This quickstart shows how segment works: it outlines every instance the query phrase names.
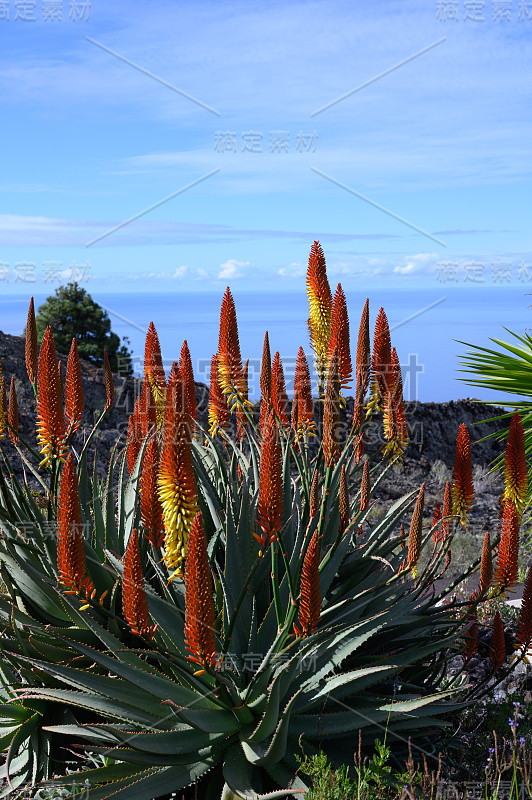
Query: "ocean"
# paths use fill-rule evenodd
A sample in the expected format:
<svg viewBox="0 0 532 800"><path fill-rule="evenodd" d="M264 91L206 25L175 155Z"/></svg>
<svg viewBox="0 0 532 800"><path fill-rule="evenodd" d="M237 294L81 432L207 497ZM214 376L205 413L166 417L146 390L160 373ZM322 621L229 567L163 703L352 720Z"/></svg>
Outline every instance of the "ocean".
<svg viewBox="0 0 532 800"><path fill-rule="evenodd" d="M513 338L503 327L521 334L531 325L532 317L524 286L470 287L441 285L431 289L378 289L367 292L346 291L350 321L352 352L354 361L360 317L366 297L370 300L371 332L380 306L384 307L390 324L392 345L396 347L402 367L405 399L440 402L468 397L490 400L500 399L493 392L468 386L456 380L460 377L458 358L466 353L467 348L453 340L458 339L473 344L494 347L488 340L495 337L510 342ZM121 337L128 336L135 359L135 371L141 374L145 336L149 324L152 320L157 330L167 371L178 358L183 341L187 339L197 380L208 383L211 356L217 350L219 315L222 293L99 293L87 287L93 297L110 315L112 329ZM277 349L283 359L288 391L290 395L298 347L302 345L310 363L311 355L307 326L308 306L304 288L298 293L240 291L233 286L243 360L250 358L250 400L259 397L258 379L264 334L268 329L272 356ZM5 295L0 300L0 331L20 336L25 325L30 293L23 295ZM35 295L36 308L47 297Z"/></svg>

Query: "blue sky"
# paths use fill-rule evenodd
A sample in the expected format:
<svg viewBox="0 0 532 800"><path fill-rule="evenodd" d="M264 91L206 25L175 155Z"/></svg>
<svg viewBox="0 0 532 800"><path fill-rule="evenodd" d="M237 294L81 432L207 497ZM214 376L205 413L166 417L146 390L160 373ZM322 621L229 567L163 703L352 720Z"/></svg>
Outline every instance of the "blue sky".
<svg viewBox="0 0 532 800"><path fill-rule="evenodd" d="M452 283L472 280L471 263L485 284L532 285L531 172L532 3L488 1L476 4L481 20L466 19L475 3L362 2L166 3L91 1L89 15L78 2L78 20L70 19L72 0L62 0L62 20L44 20L46 0L37 0L26 21L16 0L8 0L10 19L0 19L3 166L0 181L0 285L2 293L44 293L76 271L91 293L121 291L219 291L229 282L235 291L301 288L311 241L319 238L325 250L331 283L341 280L347 291L361 287L439 287L454 268ZM443 19L456 7L458 19Z"/></svg>

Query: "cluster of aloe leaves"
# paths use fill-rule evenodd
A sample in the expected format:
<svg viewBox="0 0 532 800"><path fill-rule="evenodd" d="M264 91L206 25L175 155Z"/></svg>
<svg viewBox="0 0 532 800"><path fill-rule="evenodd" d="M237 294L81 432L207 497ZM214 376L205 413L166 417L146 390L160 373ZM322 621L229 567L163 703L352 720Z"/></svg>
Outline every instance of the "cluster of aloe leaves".
<svg viewBox="0 0 532 800"><path fill-rule="evenodd" d="M87 786L87 800L150 800L199 782L204 800L301 796L309 787L298 771L297 753L325 752L333 763L351 760L360 729L363 743L372 743L386 725L390 745L420 736L425 750L435 751L446 713L457 707L460 689L445 682L445 665L464 630L462 609L441 602L452 588L436 594L432 581L440 573L450 538L417 576L404 566L406 551L400 537L400 522L407 523L419 486L395 503L377 524L367 524L368 510L360 510L362 463L355 463L353 431L334 465L326 465L321 451L311 460L304 442L296 448L289 430L281 430L284 520L277 547L262 555L255 537L261 436L250 423L241 442L222 434L214 438L204 431L192 441L194 468L214 584L217 647L225 660L215 669L198 670L185 648L185 583L179 576L169 581L159 550L140 536L148 610L157 630L151 640L134 635L124 619L121 603L123 556L133 528L142 533L138 490L146 445L142 446L132 473L128 474L125 449L115 446L104 482L88 467L85 452L78 462L79 493L84 527L85 558L97 595L90 603L66 591L58 576L56 534L57 474L46 503L38 505L28 484L17 481L4 447L0 481L1 668L0 740L6 756L0 797L35 796L46 786ZM315 529L319 529L321 614L317 629L306 637L293 636L303 558ZM342 465L348 477L349 523L345 531L340 524L339 489ZM391 465L376 460L371 469L371 496ZM315 475L320 503L316 515L309 514L311 489ZM422 544L432 546L430 529L425 531ZM48 488L50 474L39 475Z"/></svg>

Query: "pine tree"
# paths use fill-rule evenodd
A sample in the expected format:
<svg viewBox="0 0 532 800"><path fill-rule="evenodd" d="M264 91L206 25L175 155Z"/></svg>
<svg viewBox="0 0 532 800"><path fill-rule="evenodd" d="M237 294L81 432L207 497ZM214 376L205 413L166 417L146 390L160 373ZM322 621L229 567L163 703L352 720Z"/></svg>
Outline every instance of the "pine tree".
<svg viewBox="0 0 532 800"><path fill-rule="evenodd" d="M69 354L73 336L77 341L79 356L97 366L103 366L103 351L106 350L112 370L127 375L133 374L132 354L125 343L129 344L129 339L124 336L122 342L117 334L111 331L111 322L107 314L77 282L57 287L55 294L49 297L38 309L36 321L38 340L40 345L47 325L52 327L57 353Z"/></svg>

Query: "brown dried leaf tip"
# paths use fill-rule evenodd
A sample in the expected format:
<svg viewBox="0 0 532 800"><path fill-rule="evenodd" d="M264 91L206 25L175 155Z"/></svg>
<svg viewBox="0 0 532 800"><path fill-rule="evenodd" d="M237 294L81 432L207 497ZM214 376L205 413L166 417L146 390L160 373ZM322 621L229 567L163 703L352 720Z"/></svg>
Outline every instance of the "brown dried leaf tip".
<svg viewBox="0 0 532 800"><path fill-rule="evenodd" d="M185 587L185 645L190 654L189 660L199 664L201 668L215 668L218 658L215 635L215 610L212 589L212 582L204 530L201 513L198 511L191 526L186 554Z"/></svg>

